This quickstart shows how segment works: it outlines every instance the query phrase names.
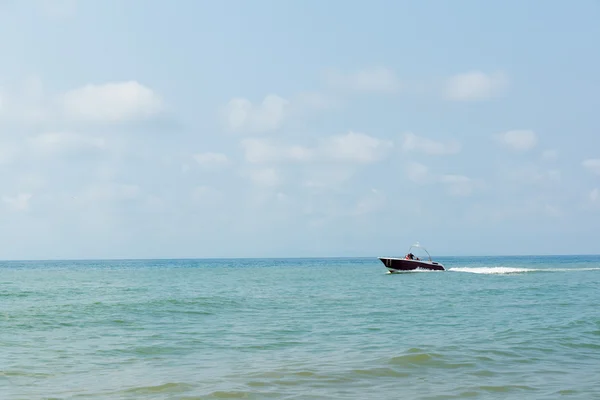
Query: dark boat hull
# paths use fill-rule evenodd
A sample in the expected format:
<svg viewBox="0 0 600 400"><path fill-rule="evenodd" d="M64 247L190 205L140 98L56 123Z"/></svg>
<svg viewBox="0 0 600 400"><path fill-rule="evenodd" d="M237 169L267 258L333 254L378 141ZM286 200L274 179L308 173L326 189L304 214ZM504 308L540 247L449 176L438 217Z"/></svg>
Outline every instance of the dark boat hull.
<svg viewBox="0 0 600 400"><path fill-rule="evenodd" d="M398 258L394 258L378 257L390 272L394 272L413 271L418 269L422 269L440 271L444 271L445 269L442 264L435 262L431 261L411 260Z"/></svg>

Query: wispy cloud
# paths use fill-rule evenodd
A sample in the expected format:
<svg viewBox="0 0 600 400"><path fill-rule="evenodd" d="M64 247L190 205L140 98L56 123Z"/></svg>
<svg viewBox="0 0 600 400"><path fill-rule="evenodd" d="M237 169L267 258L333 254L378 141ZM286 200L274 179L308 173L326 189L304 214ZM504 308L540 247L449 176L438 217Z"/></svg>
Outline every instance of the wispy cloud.
<svg viewBox="0 0 600 400"><path fill-rule="evenodd" d="M273 131L280 128L286 116L289 105L289 101L281 97L274 94L270 94L265 97L260 104L254 105L250 100L243 98L233 98L227 105L225 109L225 116L228 127L234 131L263 132Z"/></svg>
<svg viewBox="0 0 600 400"><path fill-rule="evenodd" d="M438 141L417 135L411 132L404 133L401 147L404 152L420 152L429 155L441 155L456 154L460 152L462 146L457 141L453 140L446 142Z"/></svg>
<svg viewBox="0 0 600 400"><path fill-rule="evenodd" d="M537 135L534 131L530 130L511 130L506 132L496 135L496 139L503 145L513 150L518 151L527 151L533 149L537 145L538 141Z"/></svg>
<svg viewBox="0 0 600 400"><path fill-rule="evenodd" d="M447 80L444 90L444 95L446 99L454 101L478 101L487 100L498 96L504 94L508 87L509 80L505 73L501 72L489 73L485 73L481 71L469 71L469 72L458 74L451 77Z"/></svg>
<svg viewBox="0 0 600 400"><path fill-rule="evenodd" d="M290 162L330 161L366 164L378 161L386 157L393 146L392 141L382 140L357 131L348 133L329 136L319 140L314 146L283 144L269 139L250 138L242 140L241 144L244 150L246 160L251 163L258 164Z"/></svg>
<svg viewBox="0 0 600 400"><path fill-rule="evenodd" d="M596 158L592 159L587 159L582 162L582 166L592 173L599 175L600 175L600 158Z"/></svg>
<svg viewBox="0 0 600 400"><path fill-rule="evenodd" d="M346 72L332 69L326 71L325 75L325 79L328 85L336 89L369 93L396 93L400 88L400 83L394 72L391 69L381 66Z"/></svg>
<svg viewBox="0 0 600 400"><path fill-rule="evenodd" d="M162 99L152 90L136 81L108 83L99 85L91 84L72 90L64 94L62 100L65 113L68 118L94 122L119 122L138 119L142 119L154 116L163 110L164 105Z"/></svg>

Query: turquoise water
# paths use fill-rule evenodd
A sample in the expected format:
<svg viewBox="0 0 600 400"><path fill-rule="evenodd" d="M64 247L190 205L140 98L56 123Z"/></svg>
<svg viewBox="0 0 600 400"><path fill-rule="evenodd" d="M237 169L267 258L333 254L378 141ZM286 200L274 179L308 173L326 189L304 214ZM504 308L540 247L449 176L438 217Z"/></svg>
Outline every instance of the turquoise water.
<svg viewBox="0 0 600 400"><path fill-rule="evenodd" d="M559 257L449 258L440 260L450 271L389 274L378 259L202 260L35 262L0 262L0 399L221 399L225 398L274 399L513 399L600 398L600 256Z"/></svg>

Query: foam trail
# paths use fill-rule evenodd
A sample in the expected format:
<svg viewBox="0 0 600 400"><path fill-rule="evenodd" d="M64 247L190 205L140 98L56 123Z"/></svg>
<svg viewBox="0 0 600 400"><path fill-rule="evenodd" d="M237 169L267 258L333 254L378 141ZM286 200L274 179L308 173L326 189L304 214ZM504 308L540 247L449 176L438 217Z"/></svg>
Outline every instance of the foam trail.
<svg viewBox="0 0 600 400"><path fill-rule="evenodd" d="M418 268L411 270L407 270L395 271L393 272L388 270L387 273L390 274L398 274L417 273L437 273L442 272L444 271L433 270L425 268Z"/></svg>
<svg viewBox="0 0 600 400"><path fill-rule="evenodd" d="M481 274L514 274L534 272L565 272L588 271L600 270L600 267L580 268L527 268L505 267L457 267L448 269L448 271Z"/></svg>

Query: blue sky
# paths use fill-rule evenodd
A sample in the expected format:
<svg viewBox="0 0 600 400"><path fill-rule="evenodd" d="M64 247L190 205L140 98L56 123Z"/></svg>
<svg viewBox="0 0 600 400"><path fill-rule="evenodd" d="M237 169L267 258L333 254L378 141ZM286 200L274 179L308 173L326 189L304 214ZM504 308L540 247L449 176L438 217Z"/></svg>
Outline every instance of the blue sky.
<svg viewBox="0 0 600 400"><path fill-rule="evenodd" d="M594 0L529 2L435 1L176 1L13 1L0 1L0 177L0 259L206 257L367 256L402 255L411 243L419 241L435 255L600 253L600 125L598 121L600 76L600 3Z"/></svg>

